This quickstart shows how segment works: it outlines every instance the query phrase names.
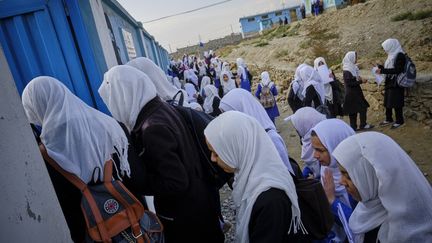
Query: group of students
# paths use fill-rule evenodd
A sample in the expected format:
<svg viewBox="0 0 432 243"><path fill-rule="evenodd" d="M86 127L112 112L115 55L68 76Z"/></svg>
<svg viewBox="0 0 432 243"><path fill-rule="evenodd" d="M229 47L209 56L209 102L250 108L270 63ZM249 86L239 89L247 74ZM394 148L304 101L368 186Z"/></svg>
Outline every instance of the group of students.
<svg viewBox="0 0 432 243"><path fill-rule="evenodd" d="M220 58L212 51L204 53L204 59L202 60L195 56L184 55L183 59L176 62L172 60L168 70L168 79L176 88L185 90L187 94L187 100L191 108L202 111L215 117L221 113L219 106L221 99L232 90L238 88L242 88L248 92L252 92L252 75L245 62L242 58L237 58L236 63L237 70L231 71L231 64L227 62L222 62ZM276 85L271 79L269 73L265 71L261 73L260 82L255 93L256 97L264 107L270 119L275 123L275 119L280 115L276 100L278 93Z"/></svg>
<svg viewBox="0 0 432 243"><path fill-rule="evenodd" d="M320 57L315 59L313 68L306 64L301 64L296 70L294 79L291 85L288 102L294 112L300 108L305 106L314 107L319 111L327 115L328 118L335 118L338 116L348 115L351 127L355 130L364 130L373 128L374 126L367 123L367 111L369 104L365 98L362 90L361 85L369 81L360 76L360 71L357 65L358 55L355 51L349 51L344 57L342 62L344 86L339 82L333 72L329 70L330 79L324 80L318 73L318 68L322 65L327 66L324 58ZM392 125L391 129L396 129L404 124L403 111L404 104L405 88L399 85L397 80L399 75L404 72L406 61L406 55L397 39L388 39L382 43L383 50L389 55L384 65L377 65L376 70L376 75L385 75L384 104L386 110L385 114L386 119L378 125L382 126ZM393 119L393 109L395 112L396 120ZM360 120L359 127L357 121L358 115Z"/></svg>
<svg viewBox="0 0 432 243"><path fill-rule="evenodd" d="M28 120L39 130L37 135L50 157L62 168L89 184L100 183L105 162L113 159L115 167L114 179L122 180L128 189L138 198L154 196L154 210L162 223L167 242L224 242L223 230L226 223L221 215L219 190L228 180L216 180L202 157L202 147L206 147L211 153L210 159L225 178L233 177L232 192L236 214L235 242L312 242L304 228L294 179L303 177L320 179L335 217L335 223L325 242L342 242L347 239L353 242L425 242L432 237L432 189L412 159L388 136L375 132L355 134L355 130L339 119L329 119L312 107L298 108L290 118L302 141L302 159L307 166L302 171L290 157L285 143L262 104L250 91L242 88L233 88L222 97L216 106L207 100L207 107L217 107L221 114L208 123L201 132L206 142L199 141L189 128L186 120L179 110L181 106L191 106L187 101L178 99L176 95L184 92L176 88L161 69L147 58L138 58L124 65L116 66L107 71L98 91L113 117L106 115L88 106L71 92L59 80L45 76L38 77L29 82L23 92L22 101ZM85 221L80 210L81 192L47 164L50 176L74 241L83 243L86 233ZM325 87L318 91L318 81L313 79L314 69L308 65L297 76L307 81L299 87L297 94L307 95L308 86L314 86L316 94L325 94ZM202 91L216 97L216 87L205 85ZM319 101L311 97L311 103L325 103L321 96Z"/></svg>

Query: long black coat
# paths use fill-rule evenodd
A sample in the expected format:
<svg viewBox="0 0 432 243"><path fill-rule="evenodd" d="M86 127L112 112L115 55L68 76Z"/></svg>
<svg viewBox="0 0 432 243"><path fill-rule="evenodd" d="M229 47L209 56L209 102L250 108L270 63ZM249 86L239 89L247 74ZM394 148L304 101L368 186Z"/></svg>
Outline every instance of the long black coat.
<svg viewBox="0 0 432 243"><path fill-rule="evenodd" d="M209 180L209 176L200 161L199 153L192 136L185 124L185 120L181 116L173 107L156 97L147 104L141 111L137 119L136 125L131 133L131 137L143 168L140 186L141 193L147 195L154 195L154 200L156 211L164 226L167 242L224 242L224 236L219 225L218 211L219 203L215 195L216 189Z"/></svg>
<svg viewBox="0 0 432 243"><path fill-rule="evenodd" d="M361 112L365 110L369 107L369 105L364 96L360 84L361 86L362 81L357 81L356 77L353 76L351 72L347 71L343 71L343 75L345 90L345 98L343 108L345 114L350 115L348 114L353 114Z"/></svg>
<svg viewBox="0 0 432 243"><path fill-rule="evenodd" d="M386 74L385 84L384 99L384 106L387 108L400 108L404 106L404 91L405 91L404 87L400 87L397 83L397 75L403 72L406 63L405 54L399 53L396 57L394 65L394 68L390 69L386 69L382 66L379 66L382 74Z"/></svg>

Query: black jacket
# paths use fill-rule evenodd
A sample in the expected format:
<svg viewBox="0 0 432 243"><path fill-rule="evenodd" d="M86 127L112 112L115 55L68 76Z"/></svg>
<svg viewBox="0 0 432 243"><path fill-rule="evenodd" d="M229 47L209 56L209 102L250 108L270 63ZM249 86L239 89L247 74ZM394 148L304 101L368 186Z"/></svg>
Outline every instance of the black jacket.
<svg viewBox="0 0 432 243"><path fill-rule="evenodd" d="M131 137L138 154L140 164L143 168L141 177L142 181L139 186L140 192L145 195L154 195L154 201L157 213L163 223L167 242L224 242L224 237L219 224L218 211L219 203L215 195L216 189L209 180L209 176L200 161L199 153L192 136L185 124L185 120L181 116L173 107L156 97L145 105L138 116L136 124L131 133Z"/></svg>
<svg viewBox="0 0 432 243"><path fill-rule="evenodd" d="M304 106L308 107L312 107L316 108L321 105L322 105L321 98L325 98L320 96L316 91L315 87L312 85L311 85L306 89L306 93L303 103L304 101Z"/></svg>
<svg viewBox="0 0 432 243"><path fill-rule="evenodd" d="M384 106L387 108L400 108L404 106L404 93L405 89L397 84L397 75L403 72L406 63L405 54L399 53L396 57L394 65L394 68L390 69L385 69L383 66L379 65L382 74L387 74L385 81Z"/></svg>
<svg viewBox="0 0 432 243"><path fill-rule="evenodd" d="M347 71L343 71L343 76L345 87L345 98L343 107L344 113L348 115L358 113L365 110L370 106L364 97L361 87L361 81L357 81L356 77L353 76L351 72Z"/></svg>

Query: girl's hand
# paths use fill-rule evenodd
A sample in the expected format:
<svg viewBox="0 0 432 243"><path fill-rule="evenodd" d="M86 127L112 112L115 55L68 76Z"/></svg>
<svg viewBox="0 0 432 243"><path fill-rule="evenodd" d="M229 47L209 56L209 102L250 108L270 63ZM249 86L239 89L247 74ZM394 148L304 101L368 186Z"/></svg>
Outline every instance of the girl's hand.
<svg viewBox="0 0 432 243"><path fill-rule="evenodd" d="M328 167L326 170L325 168L325 172L323 176L323 184L324 190L326 194L328 200L331 205L334 202L335 198L335 186L332 172Z"/></svg>

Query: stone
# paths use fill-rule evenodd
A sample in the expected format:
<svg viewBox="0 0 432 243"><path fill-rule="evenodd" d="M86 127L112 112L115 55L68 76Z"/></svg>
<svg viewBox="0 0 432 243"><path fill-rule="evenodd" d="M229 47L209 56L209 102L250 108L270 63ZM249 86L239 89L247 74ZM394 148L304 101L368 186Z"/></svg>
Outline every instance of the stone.
<svg viewBox="0 0 432 243"><path fill-rule="evenodd" d="M427 117L425 113L420 111L413 111L413 116L412 118L418 121L424 121Z"/></svg>

